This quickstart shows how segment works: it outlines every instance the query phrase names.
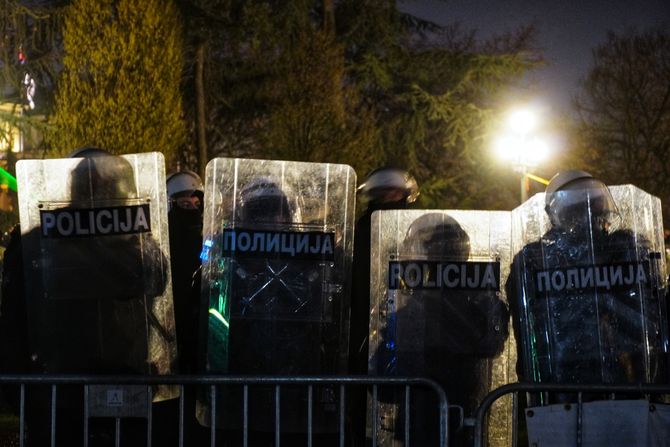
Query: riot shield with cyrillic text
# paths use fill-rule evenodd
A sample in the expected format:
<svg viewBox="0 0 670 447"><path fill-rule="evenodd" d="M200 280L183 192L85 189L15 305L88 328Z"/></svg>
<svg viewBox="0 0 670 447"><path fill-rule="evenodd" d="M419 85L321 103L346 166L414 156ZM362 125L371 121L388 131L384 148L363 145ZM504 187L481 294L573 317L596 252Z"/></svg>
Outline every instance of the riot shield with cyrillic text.
<svg viewBox="0 0 670 447"><path fill-rule="evenodd" d="M207 373L267 375L319 375L346 373L349 277L352 254L352 238L355 184L355 174L348 165L220 158L211 161L207 168L205 200L202 292L206 325L203 364ZM281 426L283 432L302 432L306 430L308 402L305 391L287 388L281 393ZM275 431L274 389L250 389L250 431ZM338 407L334 389L320 386L314 393L314 429L318 431L334 431ZM223 402L217 412L217 427L242 428L241 390L221 390L216 402ZM211 400L208 396L200 400L198 415L202 423L211 424Z"/></svg>
<svg viewBox="0 0 670 447"><path fill-rule="evenodd" d="M43 160L21 160L17 166L27 311L32 357L39 370L47 373L108 374L167 374L173 372L176 350L167 240L167 219L163 156L159 152L135 155ZM153 400L160 400L175 395L170 389L159 388Z"/></svg>
<svg viewBox="0 0 670 447"><path fill-rule="evenodd" d="M666 283L660 200L631 185L554 192L551 196L537 195L513 211L513 247L515 254L508 294L519 339L519 369L529 382L566 384L600 384L667 383L667 320L665 298ZM545 393L530 395L526 419L529 443L555 443L557 439L566 439L571 443L588 445L595 436L612 446L629 445L634 438L636 445L656 445L653 439L664 439L665 426L651 422L649 408L657 409L656 414L668 412L668 406L655 396L655 404L639 405L640 399L647 397L639 393L617 394L586 393L582 395ZM580 413L567 403L580 400L586 402ZM598 402L605 399L617 401Z"/></svg>
<svg viewBox="0 0 670 447"><path fill-rule="evenodd" d="M391 210L374 212L372 217L369 372L374 375L428 377L438 382L446 391L450 405L458 406L466 417L471 417L487 393L498 386L514 381L515 347L510 337L508 308L502 284L507 277L510 258L510 212L422 210ZM412 445L438 445L439 428L436 399L420 390L412 391L409 415L404 414L404 390L400 393L381 392L376 403L369 397L369 416L375 414L372 406L377 405L377 425L377 440L378 445L401 446L408 437ZM508 442L511 431L511 415L495 407L493 414L495 422L488 442L492 445ZM469 445L469 433L453 431L452 435L453 445ZM405 433L405 419L409 416L409 433Z"/></svg>
<svg viewBox="0 0 670 447"><path fill-rule="evenodd" d="M587 384L665 383L667 376L666 356L667 336L665 298L665 265L659 200L631 185L611 187L611 198L606 188L560 191L549 202L543 194L537 195L513 211L514 276L512 282L515 318L522 339L521 362L524 378L537 382Z"/></svg>

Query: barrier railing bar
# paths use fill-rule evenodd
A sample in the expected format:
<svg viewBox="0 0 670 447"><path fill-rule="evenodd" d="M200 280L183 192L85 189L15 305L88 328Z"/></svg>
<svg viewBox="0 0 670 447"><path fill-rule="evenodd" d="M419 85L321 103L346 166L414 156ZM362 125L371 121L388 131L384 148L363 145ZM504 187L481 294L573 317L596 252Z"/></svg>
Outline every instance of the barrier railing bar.
<svg viewBox="0 0 670 447"><path fill-rule="evenodd" d="M280 398L281 400L280 391L280 385L276 384L275 387L275 447L280 447Z"/></svg>
<svg viewBox="0 0 670 447"><path fill-rule="evenodd" d="M147 447L152 446L152 442L153 410L152 406L153 398L153 390L151 386L147 386Z"/></svg>
<svg viewBox="0 0 670 447"><path fill-rule="evenodd" d="M340 393L339 426L339 447L344 447L345 437L345 407L346 409L345 400L346 396L345 393L345 389L344 385L340 385L339 389Z"/></svg>
<svg viewBox="0 0 670 447"><path fill-rule="evenodd" d="M249 426L248 413L249 407L248 395L249 389L248 385L244 385L243 390L243 398L244 402L243 403L243 447L248 447L248 434Z"/></svg>
<svg viewBox="0 0 670 447"><path fill-rule="evenodd" d="M115 447L120 447L121 429L121 419L117 417L116 419L115 417Z"/></svg>
<svg viewBox="0 0 670 447"><path fill-rule="evenodd" d="M438 396L440 408L440 445L446 446L448 441L447 418L447 400L443 389L435 382L429 379L417 377L343 376L222 376L218 375L188 376L184 375L146 376L132 375L122 376L100 375L24 375L8 374L0 376L0 384L16 384L21 386L20 447L23 447L25 435L25 408L26 400L25 387L32 385L51 385L52 394L51 411L51 445L55 447L56 431L57 385L83 385L86 403L84 407L84 446L87 446L90 433L89 421L90 411L88 403L90 396L89 385L143 385L148 387L150 397L152 385L179 385L180 394L179 407L179 446L183 447L185 440L185 386L192 385L209 386L211 406L210 411L210 447L216 447L217 404L216 385L239 385L245 388L245 422L244 445L248 443L248 387L255 385L275 385L275 430L276 446L280 445L281 424L280 399L282 385L294 385L309 386L311 391L309 415L308 445L313 445L314 417L314 386L336 385L340 386L340 396L339 445L343 447L346 441L346 385L372 386L374 397L372 408L375 423L371 426L374 433L372 445L377 445L379 409L379 386L401 386L405 388L406 424L406 438L411 437L407 428L411 423L409 408L411 401L411 386L420 386L432 389ZM148 402L147 445L152 445L152 406Z"/></svg>
<svg viewBox="0 0 670 447"><path fill-rule="evenodd" d="M211 418L210 435L210 447L216 447L216 413L217 415L216 408L216 390L215 385L211 385L210 390L211 407L210 414Z"/></svg>
<svg viewBox="0 0 670 447"><path fill-rule="evenodd" d="M20 390L20 412L19 433L20 437L19 442L20 447L24 447L25 429L24 421L25 419L25 385L21 383Z"/></svg>
<svg viewBox="0 0 670 447"><path fill-rule="evenodd" d="M83 443L84 447L88 447L89 425L88 426L89 418L89 408L88 404L89 400L89 387L87 384L84 388L84 423L83 421L84 429L84 436Z"/></svg>
<svg viewBox="0 0 670 447"><path fill-rule="evenodd" d="M378 406L379 406L377 385L375 383L373 386L372 411L372 447L377 447L377 436Z"/></svg>
<svg viewBox="0 0 670 447"><path fill-rule="evenodd" d="M483 447L485 419L493 403L501 397L507 394L518 392L537 393L554 393L567 392L580 393L580 392L605 394L610 393L636 393L643 394L647 393L658 394L670 394L670 385L641 384L619 385L609 385L605 384L591 385L547 384L518 382L516 383L504 385L490 392L482 401L476 411L475 416L474 447Z"/></svg>
<svg viewBox="0 0 670 447"><path fill-rule="evenodd" d="M519 399L518 392L514 392L512 395L512 427L517 427L518 421ZM518 445L517 430L512 428L512 445L515 447L519 446Z"/></svg>
<svg viewBox="0 0 670 447"><path fill-rule="evenodd" d="M50 435L50 439L51 447L55 447L56 425L56 403L57 395L56 386L54 383L51 387L51 420Z"/></svg>
<svg viewBox="0 0 670 447"><path fill-rule="evenodd" d="M439 384L427 378L397 376L393 377L373 376L239 376L205 375L198 376L190 375L152 375L148 376L136 375L56 375L34 374L19 375L13 374L0 374L0 384L51 385L77 384L88 385L120 384L131 385L272 385L306 385L310 384L318 386L327 385L418 385L440 390Z"/></svg>
<svg viewBox="0 0 670 447"><path fill-rule="evenodd" d="M583 396L582 392L578 393L577 417L577 421L576 434L577 438L576 441L577 447L582 447L583 432L582 434L583 414Z"/></svg>
<svg viewBox="0 0 670 447"><path fill-rule="evenodd" d="M179 447L183 447L184 441L184 433L185 427L184 423L185 401L185 396L184 394L185 390L184 385L180 385L179 388L180 393L179 402L179 438L178 443Z"/></svg>
<svg viewBox="0 0 670 447"><path fill-rule="evenodd" d="M308 403L307 432L308 436L307 443L308 447L312 447L312 440L313 408L313 386L308 384Z"/></svg>
<svg viewBox="0 0 670 447"><path fill-rule="evenodd" d="M406 385L405 390L405 404L404 402L405 408L404 428L405 436L405 446L410 447L410 387Z"/></svg>

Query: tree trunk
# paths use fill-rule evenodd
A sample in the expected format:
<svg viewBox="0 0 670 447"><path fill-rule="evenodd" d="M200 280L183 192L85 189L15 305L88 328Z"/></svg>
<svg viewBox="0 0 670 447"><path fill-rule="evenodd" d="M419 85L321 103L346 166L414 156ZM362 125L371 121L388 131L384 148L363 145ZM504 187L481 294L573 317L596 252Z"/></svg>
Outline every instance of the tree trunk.
<svg viewBox="0 0 670 447"><path fill-rule="evenodd" d="M208 160L208 152L206 136L206 117L205 102L204 79L204 70L205 52L206 42L201 42L198 46L196 52L196 67L195 78L196 100L196 127L198 154L198 173L204 181L205 179L205 170Z"/></svg>
<svg viewBox="0 0 670 447"><path fill-rule="evenodd" d="M335 20L333 0L323 0L324 18L324 31L328 34L332 36L335 34Z"/></svg>

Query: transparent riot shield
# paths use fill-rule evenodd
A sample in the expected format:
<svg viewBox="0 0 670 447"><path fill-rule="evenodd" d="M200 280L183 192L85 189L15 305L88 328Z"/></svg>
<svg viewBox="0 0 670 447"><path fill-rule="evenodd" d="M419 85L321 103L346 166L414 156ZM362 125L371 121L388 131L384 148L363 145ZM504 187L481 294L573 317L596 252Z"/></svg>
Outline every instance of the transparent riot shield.
<svg viewBox="0 0 670 447"><path fill-rule="evenodd" d="M170 276L166 199L163 156L159 152L133 155L43 160L22 160L17 163L19 199L29 332L34 362L46 373L108 374L170 374L176 358L176 346ZM155 390L153 400L159 400L175 396L174 390L162 387Z"/></svg>
<svg viewBox="0 0 670 447"><path fill-rule="evenodd" d="M209 373L264 375L290 375L341 374L346 372L349 280L353 246L352 234L354 221L355 175L351 167L344 165L264 160L217 158L208 163L206 177L202 290L206 316L204 349L205 371ZM281 432L306 432L308 406L306 389L287 389L281 392ZM249 431L273 431L275 427L275 391L264 389L249 389ZM315 432L335 431L338 406L334 390L328 386L315 389L313 425ZM216 410L218 428L242 428L242 390L221 390L216 400L222 407ZM211 401L209 395L198 403L198 417L205 426L211 423Z"/></svg>
<svg viewBox="0 0 670 447"><path fill-rule="evenodd" d="M594 384L668 383L667 351L668 335L665 296L666 282L662 222L660 200L631 185L557 192L550 197L538 194L513 211L513 248L515 255L509 294L511 307L521 340L520 365L526 380L547 383ZM576 401L576 396L569 395L530 396L532 406ZM605 431L623 421L592 419L589 429ZM538 416L548 412L537 412L538 417L529 421L529 432L552 426ZM597 400L605 397L588 393L583 400ZM614 396L618 399L639 398L643 396ZM630 413L626 418L630 421L637 419Z"/></svg>
<svg viewBox="0 0 670 447"><path fill-rule="evenodd" d="M461 415L471 417L486 394L498 386L515 381L515 345L511 335L509 313L503 285L508 275L511 255L510 246L510 212L421 210L390 210L373 212L371 238L371 309L369 363L369 374L433 378L445 389L450 406L458 407ZM378 417L377 426L377 445L402 446L405 438L404 393L380 393L377 403L369 397L369 418L376 404ZM417 390L412 392L409 420L409 438L411 445L438 445L439 426L436 400ZM489 445L508 445L511 438L511 413L507 402L501 402L493 411ZM451 426L452 445L471 445L470 433Z"/></svg>

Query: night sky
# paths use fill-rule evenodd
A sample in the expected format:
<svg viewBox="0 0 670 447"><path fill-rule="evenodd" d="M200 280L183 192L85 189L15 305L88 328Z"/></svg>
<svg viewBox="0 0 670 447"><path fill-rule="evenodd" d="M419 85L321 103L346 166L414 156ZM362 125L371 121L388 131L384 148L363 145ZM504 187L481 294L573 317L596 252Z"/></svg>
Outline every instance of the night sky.
<svg viewBox="0 0 670 447"><path fill-rule="evenodd" d="M398 0L400 9L442 25L459 22L464 29L476 29L482 39L529 24L534 24L538 31L538 46L543 52L547 66L532 75L539 88L538 99L556 112L569 112L571 98L577 93L579 79L585 77L592 62L591 49L605 41L607 30L621 32L630 27L641 29L651 26L670 25L670 0L639 0L635 1L615 0L540 0L534 1L512 0L486 1L482 0Z"/></svg>

